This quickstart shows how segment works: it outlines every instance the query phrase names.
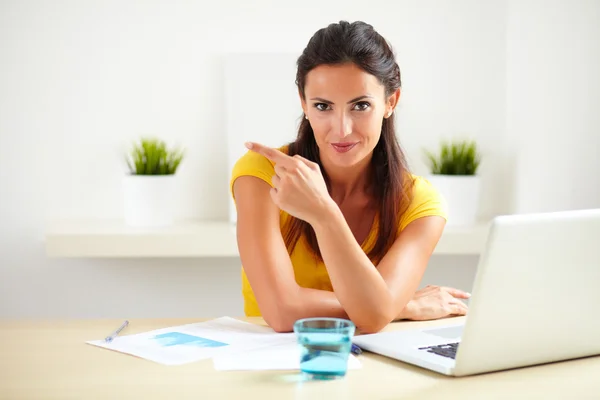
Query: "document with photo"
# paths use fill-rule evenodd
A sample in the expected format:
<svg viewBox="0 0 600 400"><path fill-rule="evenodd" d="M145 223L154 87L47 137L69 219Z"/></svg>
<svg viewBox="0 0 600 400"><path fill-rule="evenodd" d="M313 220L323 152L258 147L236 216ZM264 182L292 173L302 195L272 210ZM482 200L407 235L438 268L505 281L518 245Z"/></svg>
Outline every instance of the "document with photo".
<svg viewBox="0 0 600 400"><path fill-rule="evenodd" d="M276 333L271 328L241 321L228 317L222 317L213 320L166 328L135 334L117 336L112 342L107 342L103 339L85 342L92 345L119 352L128 354L166 365L179 365L189 363L223 354L229 354L278 345L295 343L295 337L293 333Z"/></svg>

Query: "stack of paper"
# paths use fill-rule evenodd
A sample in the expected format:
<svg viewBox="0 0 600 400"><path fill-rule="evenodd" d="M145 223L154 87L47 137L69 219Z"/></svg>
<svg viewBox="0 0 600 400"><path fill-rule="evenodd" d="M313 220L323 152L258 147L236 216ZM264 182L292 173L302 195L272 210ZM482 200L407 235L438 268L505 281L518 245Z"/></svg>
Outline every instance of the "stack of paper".
<svg viewBox="0 0 600 400"><path fill-rule="evenodd" d="M137 334L119 336L109 343L102 340L89 341L86 343L93 345L132 355L166 365L178 365L193 362L220 354L232 353L286 343L290 344L295 342L294 333L288 333L282 334L274 332L271 328L248 323L227 317L222 317L214 320L160 329Z"/></svg>
<svg viewBox="0 0 600 400"><path fill-rule="evenodd" d="M215 369L223 371L228 370L300 370L300 347L295 343L291 344L284 344L274 345L264 348L247 350L236 353L218 355L213 358ZM348 362L348 369L357 369L362 367L361 362L351 353Z"/></svg>
<svg viewBox="0 0 600 400"><path fill-rule="evenodd" d="M212 357L216 370L254 370L261 369L284 370L299 369L300 354L294 333L276 333L271 328L241 321L228 317L221 317L214 320L160 329L142 333L118 336L110 343L100 340L89 341L85 343L132 355L166 365L180 365ZM349 368L360 368L360 362L352 355L349 361Z"/></svg>

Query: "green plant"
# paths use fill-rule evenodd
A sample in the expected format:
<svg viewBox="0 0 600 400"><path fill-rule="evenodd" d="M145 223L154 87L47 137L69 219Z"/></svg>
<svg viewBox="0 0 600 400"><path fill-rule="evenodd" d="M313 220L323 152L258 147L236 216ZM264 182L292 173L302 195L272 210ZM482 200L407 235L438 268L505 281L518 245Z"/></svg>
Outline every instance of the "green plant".
<svg viewBox="0 0 600 400"><path fill-rule="evenodd" d="M154 138L142 138L138 143L134 143L128 157L125 158L130 171L134 175L171 175L175 173L183 158L184 154L183 150L179 149L168 150L164 141Z"/></svg>
<svg viewBox="0 0 600 400"><path fill-rule="evenodd" d="M439 152L435 154L425 149L425 154L432 174L441 175L475 175L480 164L481 158L476 142L472 140L459 140L455 141L443 141L440 146Z"/></svg>

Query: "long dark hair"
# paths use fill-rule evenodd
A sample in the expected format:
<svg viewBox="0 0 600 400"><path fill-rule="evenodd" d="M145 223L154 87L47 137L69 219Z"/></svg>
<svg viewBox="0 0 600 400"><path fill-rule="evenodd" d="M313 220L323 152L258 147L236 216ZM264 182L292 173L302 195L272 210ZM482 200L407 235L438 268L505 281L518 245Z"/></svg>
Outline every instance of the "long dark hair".
<svg viewBox="0 0 600 400"><path fill-rule="evenodd" d="M340 21L319 30L315 33L297 61L296 83L301 96L305 98L304 88L308 72L319 65L326 64L330 65L352 63L378 78L384 87L386 97L390 96L401 86L400 71L392 49L383 37L370 25L360 21L354 22ZM400 217L410 202L412 183L406 160L396 137L393 118L384 118L382 126L381 137L374 149L371 168L371 192L376 205L379 222L376 242L367 255L373 260L381 260L395 240L400 221ZM288 145L288 154L293 156L297 154L311 161L318 163L329 188L329 180L320 161L319 150L312 129L308 120L302 117L296 140ZM305 238L311 251L322 261L322 258L314 230L311 225L304 221L290 216L285 231L284 239L290 255L301 236Z"/></svg>

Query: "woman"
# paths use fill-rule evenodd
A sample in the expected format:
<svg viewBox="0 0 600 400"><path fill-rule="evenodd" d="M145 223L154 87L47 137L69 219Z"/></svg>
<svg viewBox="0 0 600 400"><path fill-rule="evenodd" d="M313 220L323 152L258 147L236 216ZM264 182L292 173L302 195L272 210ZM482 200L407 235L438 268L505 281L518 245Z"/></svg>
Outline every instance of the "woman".
<svg viewBox="0 0 600 400"><path fill-rule="evenodd" d="M395 136L393 114L400 95L400 72L392 50L383 38L367 23L342 21L317 31L298 60L296 81L304 114L296 141L278 149L268 148L256 143L246 143L249 151L237 161L231 176L231 190L237 207L237 240L242 263L242 283L246 315L263 317L274 330L280 332L292 331L295 320L307 317L338 317L351 319L362 333L377 332L396 319L431 319L466 314L467 307L459 298L468 298L468 294L452 288L428 287L416 292L429 259L444 229L446 217L442 199L427 181L408 172L404 156Z"/></svg>

